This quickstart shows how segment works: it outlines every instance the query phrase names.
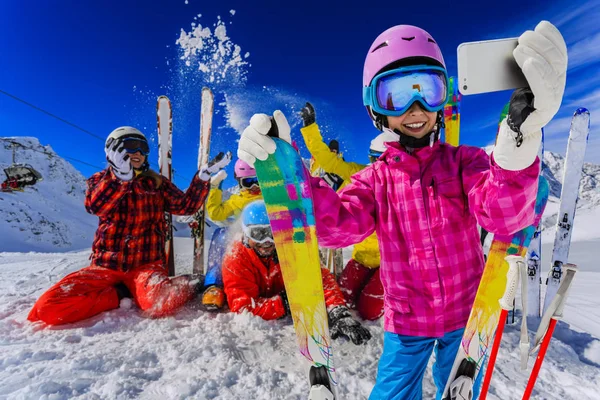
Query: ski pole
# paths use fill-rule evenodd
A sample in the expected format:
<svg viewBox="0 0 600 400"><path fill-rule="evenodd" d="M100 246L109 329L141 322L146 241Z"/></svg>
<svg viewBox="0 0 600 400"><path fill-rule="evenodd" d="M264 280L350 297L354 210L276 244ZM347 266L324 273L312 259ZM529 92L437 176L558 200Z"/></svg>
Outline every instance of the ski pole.
<svg viewBox="0 0 600 400"><path fill-rule="evenodd" d="M507 274L507 279L506 288L503 296L499 301L502 310L499 319L498 326L496 331L493 346L490 355L488 365L486 370L480 395L480 400L485 400L487 395L491 380L497 355L500 345L503 332L505 325L508 312L512 307L519 279L519 265L524 263L524 259L520 256L510 255L505 258L509 265L509 268Z"/></svg>
<svg viewBox="0 0 600 400"><path fill-rule="evenodd" d="M539 347L539 351L524 393L522 400L528 400L532 393L534 387L554 330L556 325L557 321L563 317L563 311L567 295L577 269L576 265L572 264L567 264L562 267L566 271L566 275L560 285L557 293L549 307L540 324L540 328L536 334L536 345L532 351L533 353ZM547 322L547 315L551 315L547 328L544 334L543 329ZM540 339L543 334L543 339L540 344Z"/></svg>

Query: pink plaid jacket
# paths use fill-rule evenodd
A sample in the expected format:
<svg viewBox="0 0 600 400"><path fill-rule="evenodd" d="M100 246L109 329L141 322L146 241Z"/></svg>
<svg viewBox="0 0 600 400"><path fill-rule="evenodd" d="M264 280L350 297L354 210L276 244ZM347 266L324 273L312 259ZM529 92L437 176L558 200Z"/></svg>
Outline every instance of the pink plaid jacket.
<svg viewBox="0 0 600 400"><path fill-rule="evenodd" d="M478 223L488 231L499 234L511 234L533 223L539 168L539 159L523 171L506 171L497 166L483 150L468 146L455 147L436 142L433 147L417 149L411 156L397 143L387 143L388 148L378 161L352 177L352 182L337 194L320 178L312 178L312 184L319 242L326 247L345 247L363 240L376 230L381 251L381 278L385 292L384 326L387 331L403 335L437 337L465 326L468 318L484 266L483 253L476 224Z"/></svg>

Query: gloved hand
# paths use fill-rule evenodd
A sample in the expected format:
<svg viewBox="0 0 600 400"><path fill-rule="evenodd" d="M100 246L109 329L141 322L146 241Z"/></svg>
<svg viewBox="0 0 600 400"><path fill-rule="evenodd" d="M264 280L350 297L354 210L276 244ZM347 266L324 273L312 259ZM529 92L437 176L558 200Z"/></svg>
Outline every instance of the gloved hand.
<svg viewBox="0 0 600 400"><path fill-rule="evenodd" d="M304 128L316 122L316 115L315 110L313 106L310 102L306 102L305 106L301 109L300 114L304 124Z"/></svg>
<svg viewBox="0 0 600 400"><path fill-rule="evenodd" d="M341 336L349 338L356 346L367 342L371 337L370 331L352 317L347 307L343 306L337 306L329 311L329 321L330 335L333 340Z"/></svg>
<svg viewBox="0 0 600 400"><path fill-rule="evenodd" d="M211 187L215 188L219 188L223 180L225 180L228 176L225 170L221 170L211 177L210 181Z"/></svg>
<svg viewBox="0 0 600 400"><path fill-rule="evenodd" d="M216 157L207 164L203 165L198 172L198 175L200 179L206 182L210 180L212 175L226 167L230 163L232 156L231 152L224 153L220 152Z"/></svg>
<svg viewBox="0 0 600 400"><path fill-rule="evenodd" d="M519 37L519 43L513 52L514 56L528 82L529 88L516 89L511 98L508 116L501 124L497 137L494 152L494 159L501 168L514 171L525 169L533 163L537 154L541 141L541 130L554 116L559 111L565 88L567 64L567 48L561 33L549 21L542 21L536 27L534 31L527 31Z"/></svg>
<svg viewBox="0 0 600 400"><path fill-rule="evenodd" d="M291 315L291 312L289 303L286 292L284 291L283 290L280 294L280 295L285 312L284 316L282 316L282 318L286 316Z"/></svg>
<svg viewBox="0 0 600 400"><path fill-rule="evenodd" d="M131 164L129 154L124 149L122 142L111 138L106 143L105 150L106 158L115 176L124 181L130 181L133 177L133 168Z"/></svg>
<svg viewBox="0 0 600 400"><path fill-rule="evenodd" d="M265 114L254 114L251 119L249 125L243 132L239 142L238 153L238 157L253 167L257 158L262 161L266 160L269 154L273 154L276 149L276 145L273 139L267 135L272 128L277 132L277 136L282 139L291 144L291 130L288 122L284 114L277 109L273 114L272 118Z"/></svg>

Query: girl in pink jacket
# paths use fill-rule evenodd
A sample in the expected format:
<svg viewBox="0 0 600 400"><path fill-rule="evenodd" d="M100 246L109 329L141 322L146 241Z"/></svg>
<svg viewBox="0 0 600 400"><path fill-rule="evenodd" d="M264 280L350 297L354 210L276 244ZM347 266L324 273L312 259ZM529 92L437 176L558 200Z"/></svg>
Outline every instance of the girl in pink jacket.
<svg viewBox="0 0 600 400"><path fill-rule="evenodd" d="M516 90L512 95L508 117L501 123L492 155L488 156L482 149L466 146L453 147L438 141L443 119L442 109L448 98L448 78L444 60L436 41L425 31L414 26L400 25L388 29L377 38L368 51L363 71L363 100L369 114L378 129L395 133L398 141L386 143L388 149L377 161L352 177L352 182L337 194L324 182L316 177L312 182L318 237L321 245L328 247L344 247L361 241L376 230L381 252L381 277L385 294L384 345L376 383L370 399L422 399L422 379L432 351L437 352L433 375L440 399L450 372L470 311L484 266L484 260L476 224L496 234L509 235L533 224L540 161L536 158L541 139L541 130L558 111L564 92L567 61L566 45L559 31L545 20L532 31L524 32L513 54L527 79L530 87ZM269 116L256 113L240 139L238 157L252 165L257 158L263 160L275 151L275 142L266 135L273 124ZM290 129L284 115L276 110L273 120L277 125L280 137L290 142Z"/></svg>

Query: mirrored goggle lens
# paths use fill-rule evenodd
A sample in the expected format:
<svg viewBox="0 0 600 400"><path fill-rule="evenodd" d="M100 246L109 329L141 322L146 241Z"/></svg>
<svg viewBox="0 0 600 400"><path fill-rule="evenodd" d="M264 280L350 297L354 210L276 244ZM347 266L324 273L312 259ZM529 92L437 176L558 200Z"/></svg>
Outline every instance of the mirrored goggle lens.
<svg viewBox="0 0 600 400"><path fill-rule="evenodd" d="M251 227L247 229L247 235L253 240L259 243L274 242L272 231L270 226L254 226L256 227Z"/></svg>
<svg viewBox="0 0 600 400"><path fill-rule="evenodd" d="M125 150L129 153L134 153L139 151L141 153L145 155L149 155L149 147L147 142L143 140L132 138L127 138L122 140L123 146Z"/></svg>
<svg viewBox="0 0 600 400"><path fill-rule="evenodd" d="M245 188L250 188L255 185L258 186L259 186L258 178L256 177L249 177L247 178L242 178L240 181L241 186Z"/></svg>
<svg viewBox="0 0 600 400"><path fill-rule="evenodd" d="M446 77L442 71L432 70L425 70L423 71L411 71L403 72L399 71L393 74L385 75L378 79L376 89L376 96L379 107L385 110L392 111L399 111L408 107L415 97L419 97L430 107L437 108L443 105L447 97Z"/></svg>

